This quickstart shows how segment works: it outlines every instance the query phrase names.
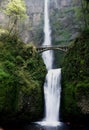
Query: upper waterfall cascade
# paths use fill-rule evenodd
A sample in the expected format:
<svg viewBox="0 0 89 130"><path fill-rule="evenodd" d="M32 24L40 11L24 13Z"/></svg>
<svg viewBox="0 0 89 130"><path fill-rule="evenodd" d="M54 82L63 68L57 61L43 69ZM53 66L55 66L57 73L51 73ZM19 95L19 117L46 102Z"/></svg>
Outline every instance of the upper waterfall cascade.
<svg viewBox="0 0 89 130"><path fill-rule="evenodd" d="M49 18L48 7L49 3L48 2L50 1L46 0L45 0L44 9L44 40L43 45L51 45L51 32L50 25L49 22L50 24ZM52 69L53 63L53 51L51 50L52 51L47 51L42 53L42 55L45 65L46 63L46 67L49 71L49 69Z"/></svg>

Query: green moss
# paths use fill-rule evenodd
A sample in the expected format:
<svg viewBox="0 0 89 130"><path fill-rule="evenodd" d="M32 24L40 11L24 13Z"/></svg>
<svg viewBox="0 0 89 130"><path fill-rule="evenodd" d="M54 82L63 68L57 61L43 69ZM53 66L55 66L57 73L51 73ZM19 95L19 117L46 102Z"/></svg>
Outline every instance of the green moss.
<svg viewBox="0 0 89 130"><path fill-rule="evenodd" d="M63 88L62 93L62 113L63 113L65 112L68 117L68 115L73 116L77 116L83 114L89 114L89 106L88 104L89 98L88 94L89 96L89 30L86 30L82 32L79 37L75 39L75 41L71 43L70 47L66 55L65 56L63 64L62 73Z"/></svg>
<svg viewBox="0 0 89 130"><path fill-rule="evenodd" d="M8 35L5 33L6 34L2 34L0 38L0 112L2 112L2 115L1 120L2 118L6 119L7 120L10 118L16 118L34 120L38 117L39 118L42 116L43 112L43 89L42 87L44 82L46 71L46 70L45 66L41 57L36 51L36 49L34 45L29 43L30 44L25 44L16 36ZM4 117L4 113L6 115L5 118ZM17 114L18 112L18 116Z"/></svg>

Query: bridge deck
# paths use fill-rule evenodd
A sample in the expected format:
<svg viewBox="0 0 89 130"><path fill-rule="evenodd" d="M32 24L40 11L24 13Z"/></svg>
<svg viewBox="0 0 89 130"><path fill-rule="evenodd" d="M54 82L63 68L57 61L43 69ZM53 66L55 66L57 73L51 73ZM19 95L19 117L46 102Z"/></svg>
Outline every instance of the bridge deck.
<svg viewBox="0 0 89 130"><path fill-rule="evenodd" d="M41 45L43 46L38 46L36 47L39 52L41 52L49 50L56 50L54 49L66 52L68 48L68 46L66 45Z"/></svg>

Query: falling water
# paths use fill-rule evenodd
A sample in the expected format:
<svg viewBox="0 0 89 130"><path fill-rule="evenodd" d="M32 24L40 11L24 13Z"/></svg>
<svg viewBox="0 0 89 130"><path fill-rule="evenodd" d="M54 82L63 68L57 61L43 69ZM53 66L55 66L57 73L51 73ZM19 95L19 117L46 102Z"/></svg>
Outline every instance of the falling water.
<svg viewBox="0 0 89 130"><path fill-rule="evenodd" d="M51 31L49 21L48 7L48 0L45 0L44 9L44 35L45 33L44 38L43 46L47 46L51 45ZM48 70L52 68L53 62L53 51L52 50L50 51L46 51L42 53L42 55L44 62L46 65L46 67Z"/></svg>
<svg viewBox="0 0 89 130"><path fill-rule="evenodd" d="M59 125L59 114L60 100L60 96L61 86L60 82L61 76L61 69L50 69L47 74L46 79L44 86L45 103L45 116L43 124L46 125Z"/></svg>
<svg viewBox="0 0 89 130"><path fill-rule="evenodd" d="M53 67L53 51L51 50L47 51L46 51L42 53L42 56L45 64L48 71L46 78L46 80L44 84L44 88L45 102L45 116L42 122L39 123L42 125L55 126L59 125L59 116L60 100L61 84L60 85L61 75L61 69L52 69ZM45 0L44 9L44 41L42 46L46 46L47 44L47 46L51 45L51 32L50 27L48 7L49 3L48 2L50 1L46 0Z"/></svg>

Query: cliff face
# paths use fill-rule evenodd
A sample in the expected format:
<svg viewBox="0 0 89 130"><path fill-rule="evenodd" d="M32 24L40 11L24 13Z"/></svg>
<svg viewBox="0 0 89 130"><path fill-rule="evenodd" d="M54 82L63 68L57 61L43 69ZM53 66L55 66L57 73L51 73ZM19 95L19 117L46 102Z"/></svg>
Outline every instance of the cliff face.
<svg viewBox="0 0 89 130"><path fill-rule="evenodd" d="M71 38L71 40L75 38L77 34L81 24L80 22L77 22L76 13L76 9L79 8L80 4L80 0L49 0L49 6L50 20L52 32L53 43L56 44L60 44L60 41L69 41ZM41 44L43 40L43 26L44 10L44 0L36 0L35 2L31 0L30 1L26 0L25 0L27 7L27 11L29 18L28 22L30 31L29 29L28 33L29 37L28 39L33 41L38 44ZM26 33L27 32L23 33L26 34ZM64 42L63 43L64 45Z"/></svg>
<svg viewBox="0 0 89 130"><path fill-rule="evenodd" d="M50 0L49 3L49 7L50 19L52 32L53 44L60 44L62 42L64 44L62 41L69 41L71 39L75 38L75 37L77 34L78 30L81 25L81 23L77 23L76 14L76 10L79 6L80 4L80 0ZM27 8L28 19L25 20L25 22L20 24L19 26L20 30L20 34L24 42L31 42L31 41L35 43L36 44L41 44L43 41L43 30L44 6L44 0L25 0ZM6 22L5 17L0 11L0 25L4 24L2 23L7 23L8 19ZM1 7L6 6L4 5L8 2L2 1L0 1Z"/></svg>
<svg viewBox="0 0 89 130"><path fill-rule="evenodd" d="M88 61L89 53L89 31L88 29L82 32L81 32L80 36L78 36L74 42L72 42L70 47L67 53L66 53L63 65L62 72L62 106L62 112L63 116L71 119L76 121L76 117L78 121L83 120L84 122L86 121L85 119L89 120L89 72L89 64L88 66L89 60ZM79 118L81 119L78 119Z"/></svg>
<svg viewBox="0 0 89 130"><path fill-rule="evenodd" d="M43 23L43 14L44 10L43 12L44 8L44 1L40 0L36 0L36 1L31 0L29 1L30 0L25 0L27 8L27 13L29 17L25 22L26 23L24 23L26 28L24 30L22 36L23 34L23 39L25 39L25 42L31 41L35 42L35 44L38 42L40 42L40 38L42 34L43 26L42 21Z"/></svg>
<svg viewBox="0 0 89 130"><path fill-rule="evenodd" d="M51 2L50 0L50 18L52 33L52 42L53 42L52 44L56 45L61 44L59 45L64 45L69 44L69 42L75 38L78 34L81 27L82 27L82 23L81 22L79 17L78 19L77 12L81 7L81 3L80 0L55 0L57 1L52 0ZM65 54L62 52L56 50L55 52L54 50L54 54L56 58L55 59L55 63L57 67L60 67L64 56Z"/></svg>
<svg viewBox="0 0 89 130"><path fill-rule="evenodd" d="M63 42L63 44L67 42L70 40L74 39L76 37L77 33L79 30L81 24L79 20L79 18L77 22L76 11L80 6L80 0L75 1L71 0L62 0L58 1L52 2L53 3L49 5L53 7L50 7L51 11L51 18L50 16L51 22L54 42L57 44L62 44ZM65 40L66 42L64 42Z"/></svg>

